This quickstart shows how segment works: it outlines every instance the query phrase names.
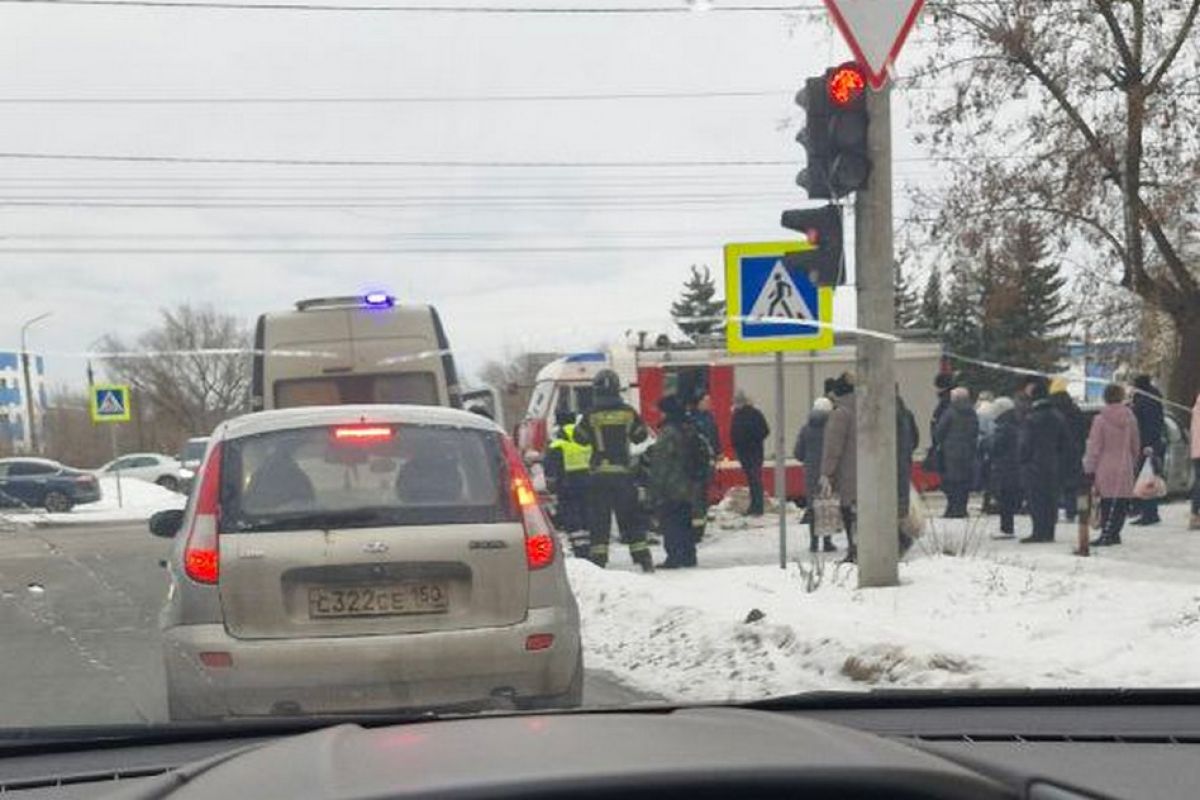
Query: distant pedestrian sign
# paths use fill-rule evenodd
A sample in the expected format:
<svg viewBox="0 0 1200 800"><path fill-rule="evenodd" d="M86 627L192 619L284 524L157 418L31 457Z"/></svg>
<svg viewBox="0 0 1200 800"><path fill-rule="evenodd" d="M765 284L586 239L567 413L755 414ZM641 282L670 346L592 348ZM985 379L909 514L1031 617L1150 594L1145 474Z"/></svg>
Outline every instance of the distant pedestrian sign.
<svg viewBox="0 0 1200 800"><path fill-rule="evenodd" d="M91 418L94 423L107 422L126 422L131 419L130 404L130 390L128 385L95 385L91 386L90 401Z"/></svg>
<svg viewBox="0 0 1200 800"><path fill-rule="evenodd" d="M822 350L833 346L832 317L833 287L818 287L800 269L788 269L783 259L785 253L814 249L810 244L793 242L734 243L725 247L726 306L727 312L727 347L732 352L758 353L791 350Z"/></svg>

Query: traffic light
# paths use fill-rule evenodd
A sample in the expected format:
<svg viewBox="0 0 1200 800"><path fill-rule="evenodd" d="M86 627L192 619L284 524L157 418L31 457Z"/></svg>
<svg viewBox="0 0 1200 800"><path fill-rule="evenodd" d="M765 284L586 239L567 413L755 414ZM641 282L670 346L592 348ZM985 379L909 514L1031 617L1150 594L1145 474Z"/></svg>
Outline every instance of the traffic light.
<svg viewBox="0 0 1200 800"><path fill-rule="evenodd" d="M797 139L807 150L807 166L797 177L797 182L813 200L837 198L864 188L870 173L870 163L867 151L868 118L865 95L866 79L862 70L852 61L827 70L822 76L806 79L804 88L796 95L796 102L806 110L806 122Z"/></svg>
<svg viewBox="0 0 1200 800"><path fill-rule="evenodd" d="M784 211L781 217L782 227L802 233L810 244L817 249L786 253L783 259L786 268L801 270L816 285L837 285L845 282L843 250L843 225L841 208L835 204L815 209L796 209Z"/></svg>

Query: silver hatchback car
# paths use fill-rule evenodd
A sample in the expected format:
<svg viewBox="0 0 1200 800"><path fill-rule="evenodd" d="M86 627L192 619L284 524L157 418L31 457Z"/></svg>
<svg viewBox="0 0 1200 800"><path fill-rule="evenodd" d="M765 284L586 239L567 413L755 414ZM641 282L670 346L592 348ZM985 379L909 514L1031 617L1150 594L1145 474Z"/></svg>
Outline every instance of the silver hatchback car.
<svg viewBox="0 0 1200 800"><path fill-rule="evenodd" d="M161 623L170 717L178 720L262 715L379 712L408 709L508 706L535 708L579 705L582 693L583 669L578 610L565 573L562 554L514 445L495 424L478 415L451 409L390 405L297 408L248 414L216 428L185 511L161 512L151 519L152 533L176 538L168 564L171 583Z"/></svg>

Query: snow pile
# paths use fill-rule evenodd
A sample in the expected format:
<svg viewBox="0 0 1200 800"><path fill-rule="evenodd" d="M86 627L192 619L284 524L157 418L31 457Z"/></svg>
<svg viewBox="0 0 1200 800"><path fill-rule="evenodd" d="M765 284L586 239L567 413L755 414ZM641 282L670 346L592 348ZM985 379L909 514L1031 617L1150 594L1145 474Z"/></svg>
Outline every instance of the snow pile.
<svg viewBox="0 0 1200 800"><path fill-rule="evenodd" d="M41 513L34 518L37 524L53 525L137 521L147 520L154 512L169 509L182 509L186 503L186 496L146 481L126 478L121 479L121 505L118 506L117 482L115 477L99 477L102 498L97 502L75 506L71 511L64 513Z"/></svg>
<svg viewBox="0 0 1200 800"><path fill-rule="evenodd" d="M1143 532L1129 528L1123 547L1100 550L1087 560L1071 555L1073 526L1060 525L1058 545L1026 545L986 540L961 557L918 547L901 566L901 587L858 591L854 567L827 560L815 591L809 554L796 550L786 571L777 567L777 531L762 526L730 531L712 525L700 549L701 568L644 575L618 568L605 571L573 558L569 563L570 578L581 607L587 666L609 672L632 687L675 701L746 699L818 689L1116 686L1200 686L1195 656L1200 650L1200 537L1184 531L1181 514L1178 522Z"/></svg>

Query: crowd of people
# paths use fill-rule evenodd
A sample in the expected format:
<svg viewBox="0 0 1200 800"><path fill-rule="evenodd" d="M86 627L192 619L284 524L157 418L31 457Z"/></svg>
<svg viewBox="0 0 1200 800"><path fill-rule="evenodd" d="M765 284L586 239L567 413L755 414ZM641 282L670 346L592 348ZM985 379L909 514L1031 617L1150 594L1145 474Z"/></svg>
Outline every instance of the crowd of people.
<svg viewBox="0 0 1200 800"><path fill-rule="evenodd" d="M946 499L945 518L966 518L971 492L982 492L983 512L999 514L999 538L1016 538L1015 518L1024 511L1031 518L1031 530L1021 543L1053 542L1060 513L1072 521L1080 511L1080 498L1096 498L1099 532L1092 546L1120 545L1124 524L1151 526L1160 523L1158 496L1138 491L1137 482L1145 467L1161 475L1167 444L1163 397L1148 375L1137 376L1131 393L1117 383L1104 388L1104 407L1090 420L1069 395L1065 381L1029 375L1011 397L982 392L975 396L950 374L938 374L933 385L939 398L929 424L930 442L922 467L938 476ZM638 458L634 449L651 437L638 412L621 399L619 378L609 369L594 377L592 406L580 415L562 412L544 464L548 487L556 496L556 523L568 536L576 556L607 565L613 516L633 561L645 571L696 567L696 544L703 537L708 516L708 492L722 448L709 397L704 391L663 396L658 405L662 420L653 444ZM828 526L819 527L814 507L825 501L847 537L846 561L856 561L857 441L854 376L845 373L828 381L796 437L793 454L804 466L811 552L836 552ZM764 514L764 443L771 431L767 420L745 393L738 391L730 423L730 443L744 473L749 496L748 516ZM918 424L896 388L898 543L901 554L912 545L914 531L908 529L913 459L921 440ZM1200 530L1200 399L1191 414L1191 455L1194 474L1190 528ZM667 558L654 565L647 532L656 522Z"/></svg>
<svg viewBox="0 0 1200 800"><path fill-rule="evenodd" d="M1035 376L1024 378L1014 396L995 398L987 391L972 399L969 389L956 385L953 376L946 374L935 379L939 400L931 421L932 446L924 463L927 470L938 473L947 501L946 518L965 518L970 491L982 490L984 511L1000 514L999 538L1015 538L1014 518L1023 508L1031 518L1032 530L1022 543L1052 542L1060 511L1068 522L1076 519L1081 498L1096 498L1099 533L1091 546L1119 545L1125 523L1149 527L1160 523L1158 491L1143 491L1136 485L1141 475L1162 476L1167 445L1163 396L1149 375L1137 375L1130 393L1121 384L1108 384L1103 393L1104 407L1090 420L1070 396L1066 381ZM1200 530L1200 396L1191 415L1191 454L1195 476L1190 527Z"/></svg>

